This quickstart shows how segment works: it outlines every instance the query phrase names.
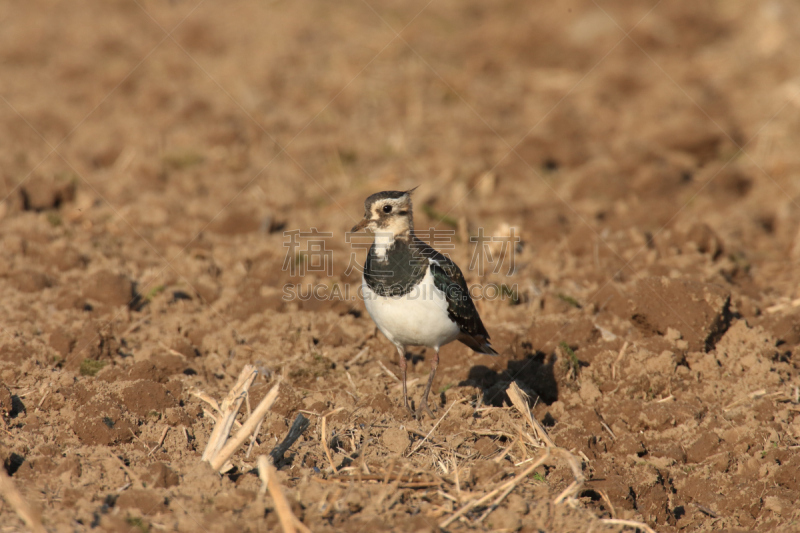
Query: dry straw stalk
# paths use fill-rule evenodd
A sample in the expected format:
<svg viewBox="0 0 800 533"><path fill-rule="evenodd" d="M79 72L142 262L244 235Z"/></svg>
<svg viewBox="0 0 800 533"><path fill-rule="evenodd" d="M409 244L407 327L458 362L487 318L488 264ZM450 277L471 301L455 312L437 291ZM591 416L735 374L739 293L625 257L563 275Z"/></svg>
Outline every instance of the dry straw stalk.
<svg viewBox="0 0 800 533"><path fill-rule="evenodd" d="M0 468L0 495L17 514L32 532L37 533L46 533L46 529L43 526L37 514L35 514L26 500L24 499L15 486L12 480L7 474L4 468Z"/></svg>

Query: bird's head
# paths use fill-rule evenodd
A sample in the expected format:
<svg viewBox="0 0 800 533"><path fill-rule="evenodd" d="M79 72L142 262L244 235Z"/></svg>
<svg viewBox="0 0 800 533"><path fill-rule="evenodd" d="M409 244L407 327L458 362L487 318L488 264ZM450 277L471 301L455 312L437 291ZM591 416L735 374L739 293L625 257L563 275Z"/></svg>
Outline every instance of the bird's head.
<svg viewBox="0 0 800 533"><path fill-rule="evenodd" d="M411 194L415 188L405 191L386 191L377 193L370 196L365 200L365 211L364 218L352 228L351 232L356 232L362 229L366 229L374 233L382 233L391 234L392 238L409 234L413 229L413 220Z"/></svg>

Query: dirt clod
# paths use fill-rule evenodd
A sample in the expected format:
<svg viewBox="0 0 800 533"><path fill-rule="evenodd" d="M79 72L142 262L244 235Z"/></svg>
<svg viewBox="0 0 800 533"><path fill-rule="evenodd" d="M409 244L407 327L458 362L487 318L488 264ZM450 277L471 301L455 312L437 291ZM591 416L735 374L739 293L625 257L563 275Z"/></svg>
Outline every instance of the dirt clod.
<svg viewBox="0 0 800 533"><path fill-rule="evenodd" d="M108 445L132 442L134 435L134 428L126 419L122 418L118 409L110 408L104 408L95 404L90 404L81 409L81 416L74 421L72 428L75 433L83 444L91 446L100 445Z"/></svg>
<svg viewBox="0 0 800 533"><path fill-rule="evenodd" d="M0 412L4 417L9 415L13 408L13 400L11 392L6 385L0 383Z"/></svg>
<svg viewBox="0 0 800 533"><path fill-rule="evenodd" d="M407 448L410 442L407 431L396 428L388 428L383 434L381 438L381 442L388 450L394 454L402 454Z"/></svg>
<svg viewBox="0 0 800 533"><path fill-rule="evenodd" d="M179 478L176 472L163 462L156 462L149 466L146 474L142 479L155 488L169 488L179 484Z"/></svg>
<svg viewBox="0 0 800 533"><path fill-rule="evenodd" d="M130 304L133 297L133 285L130 279L126 276L122 274L117 274L107 270L102 270L95 273L88 278L84 286L83 293L84 297L109 305L115 306L126 305Z"/></svg>
<svg viewBox="0 0 800 533"><path fill-rule="evenodd" d="M16 272L11 277L11 281L18 291L28 293L38 292L53 285L52 284L52 280L44 273L36 270L26 270L28 271Z"/></svg>
<svg viewBox="0 0 800 533"><path fill-rule="evenodd" d="M39 211L47 209L58 208L63 204L74 199L76 189L74 181L66 179L56 178L48 179L38 176L33 176L20 186L20 191L24 209L28 210Z"/></svg>
<svg viewBox="0 0 800 533"><path fill-rule="evenodd" d="M712 432L707 432L689 447L686 453L686 460L690 463L700 463L710 456L715 453L719 446L720 440L718 436Z"/></svg>
<svg viewBox="0 0 800 533"><path fill-rule="evenodd" d="M664 336L671 327L680 332L691 350L712 350L716 341L725 333L731 321L730 304L730 293L721 286L710 284L704 284L689 280L675 280L664 277L643 279L638 282L632 299L633 305L631 320L645 336L657 335Z"/></svg>
<svg viewBox="0 0 800 533"><path fill-rule="evenodd" d="M152 415L157 415L164 412L168 408L176 405L175 399L171 396L163 385L152 381L143 380L133 382L122 390L122 399L127 408L136 416L142 418Z"/></svg>
<svg viewBox="0 0 800 533"><path fill-rule="evenodd" d="M119 496L116 501L116 506L122 509L135 509L145 514L156 514L164 512L168 509L168 504L166 498L155 491L144 489L128 489Z"/></svg>

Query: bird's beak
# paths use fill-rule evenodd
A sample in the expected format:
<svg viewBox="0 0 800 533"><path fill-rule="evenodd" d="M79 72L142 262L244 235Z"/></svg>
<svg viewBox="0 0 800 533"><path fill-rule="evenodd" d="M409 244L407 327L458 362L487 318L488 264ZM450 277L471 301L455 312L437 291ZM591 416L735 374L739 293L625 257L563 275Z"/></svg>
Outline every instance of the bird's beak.
<svg viewBox="0 0 800 533"><path fill-rule="evenodd" d="M363 229L368 225L369 221L366 217L357 224L351 229L351 233L357 232Z"/></svg>

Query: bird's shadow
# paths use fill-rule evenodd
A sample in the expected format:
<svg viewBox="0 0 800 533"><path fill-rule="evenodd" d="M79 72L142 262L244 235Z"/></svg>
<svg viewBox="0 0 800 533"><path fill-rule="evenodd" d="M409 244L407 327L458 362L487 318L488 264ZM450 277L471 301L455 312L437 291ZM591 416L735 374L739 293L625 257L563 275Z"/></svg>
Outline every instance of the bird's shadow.
<svg viewBox="0 0 800 533"><path fill-rule="evenodd" d="M415 366L419 363L425 361L425 349L421 349L418 353L413 353L407 350L404 355L405 359Z"/></svg>
<svg viewBox="0 0 800 533"><path fill-rule="evenodd" d="M559 389L554 370L556 358L555 354L546 354L540 351L526 351L522 359L509 360L505 370L496 371L483 365L476 365L470 369L466 380L459 383L460 386L474 386L481 389L484 404L500 407L511 403L505 391L512 382L516 382L521 389L528 394L532 403L538 401L549 405L558 400Z"/></svg>

